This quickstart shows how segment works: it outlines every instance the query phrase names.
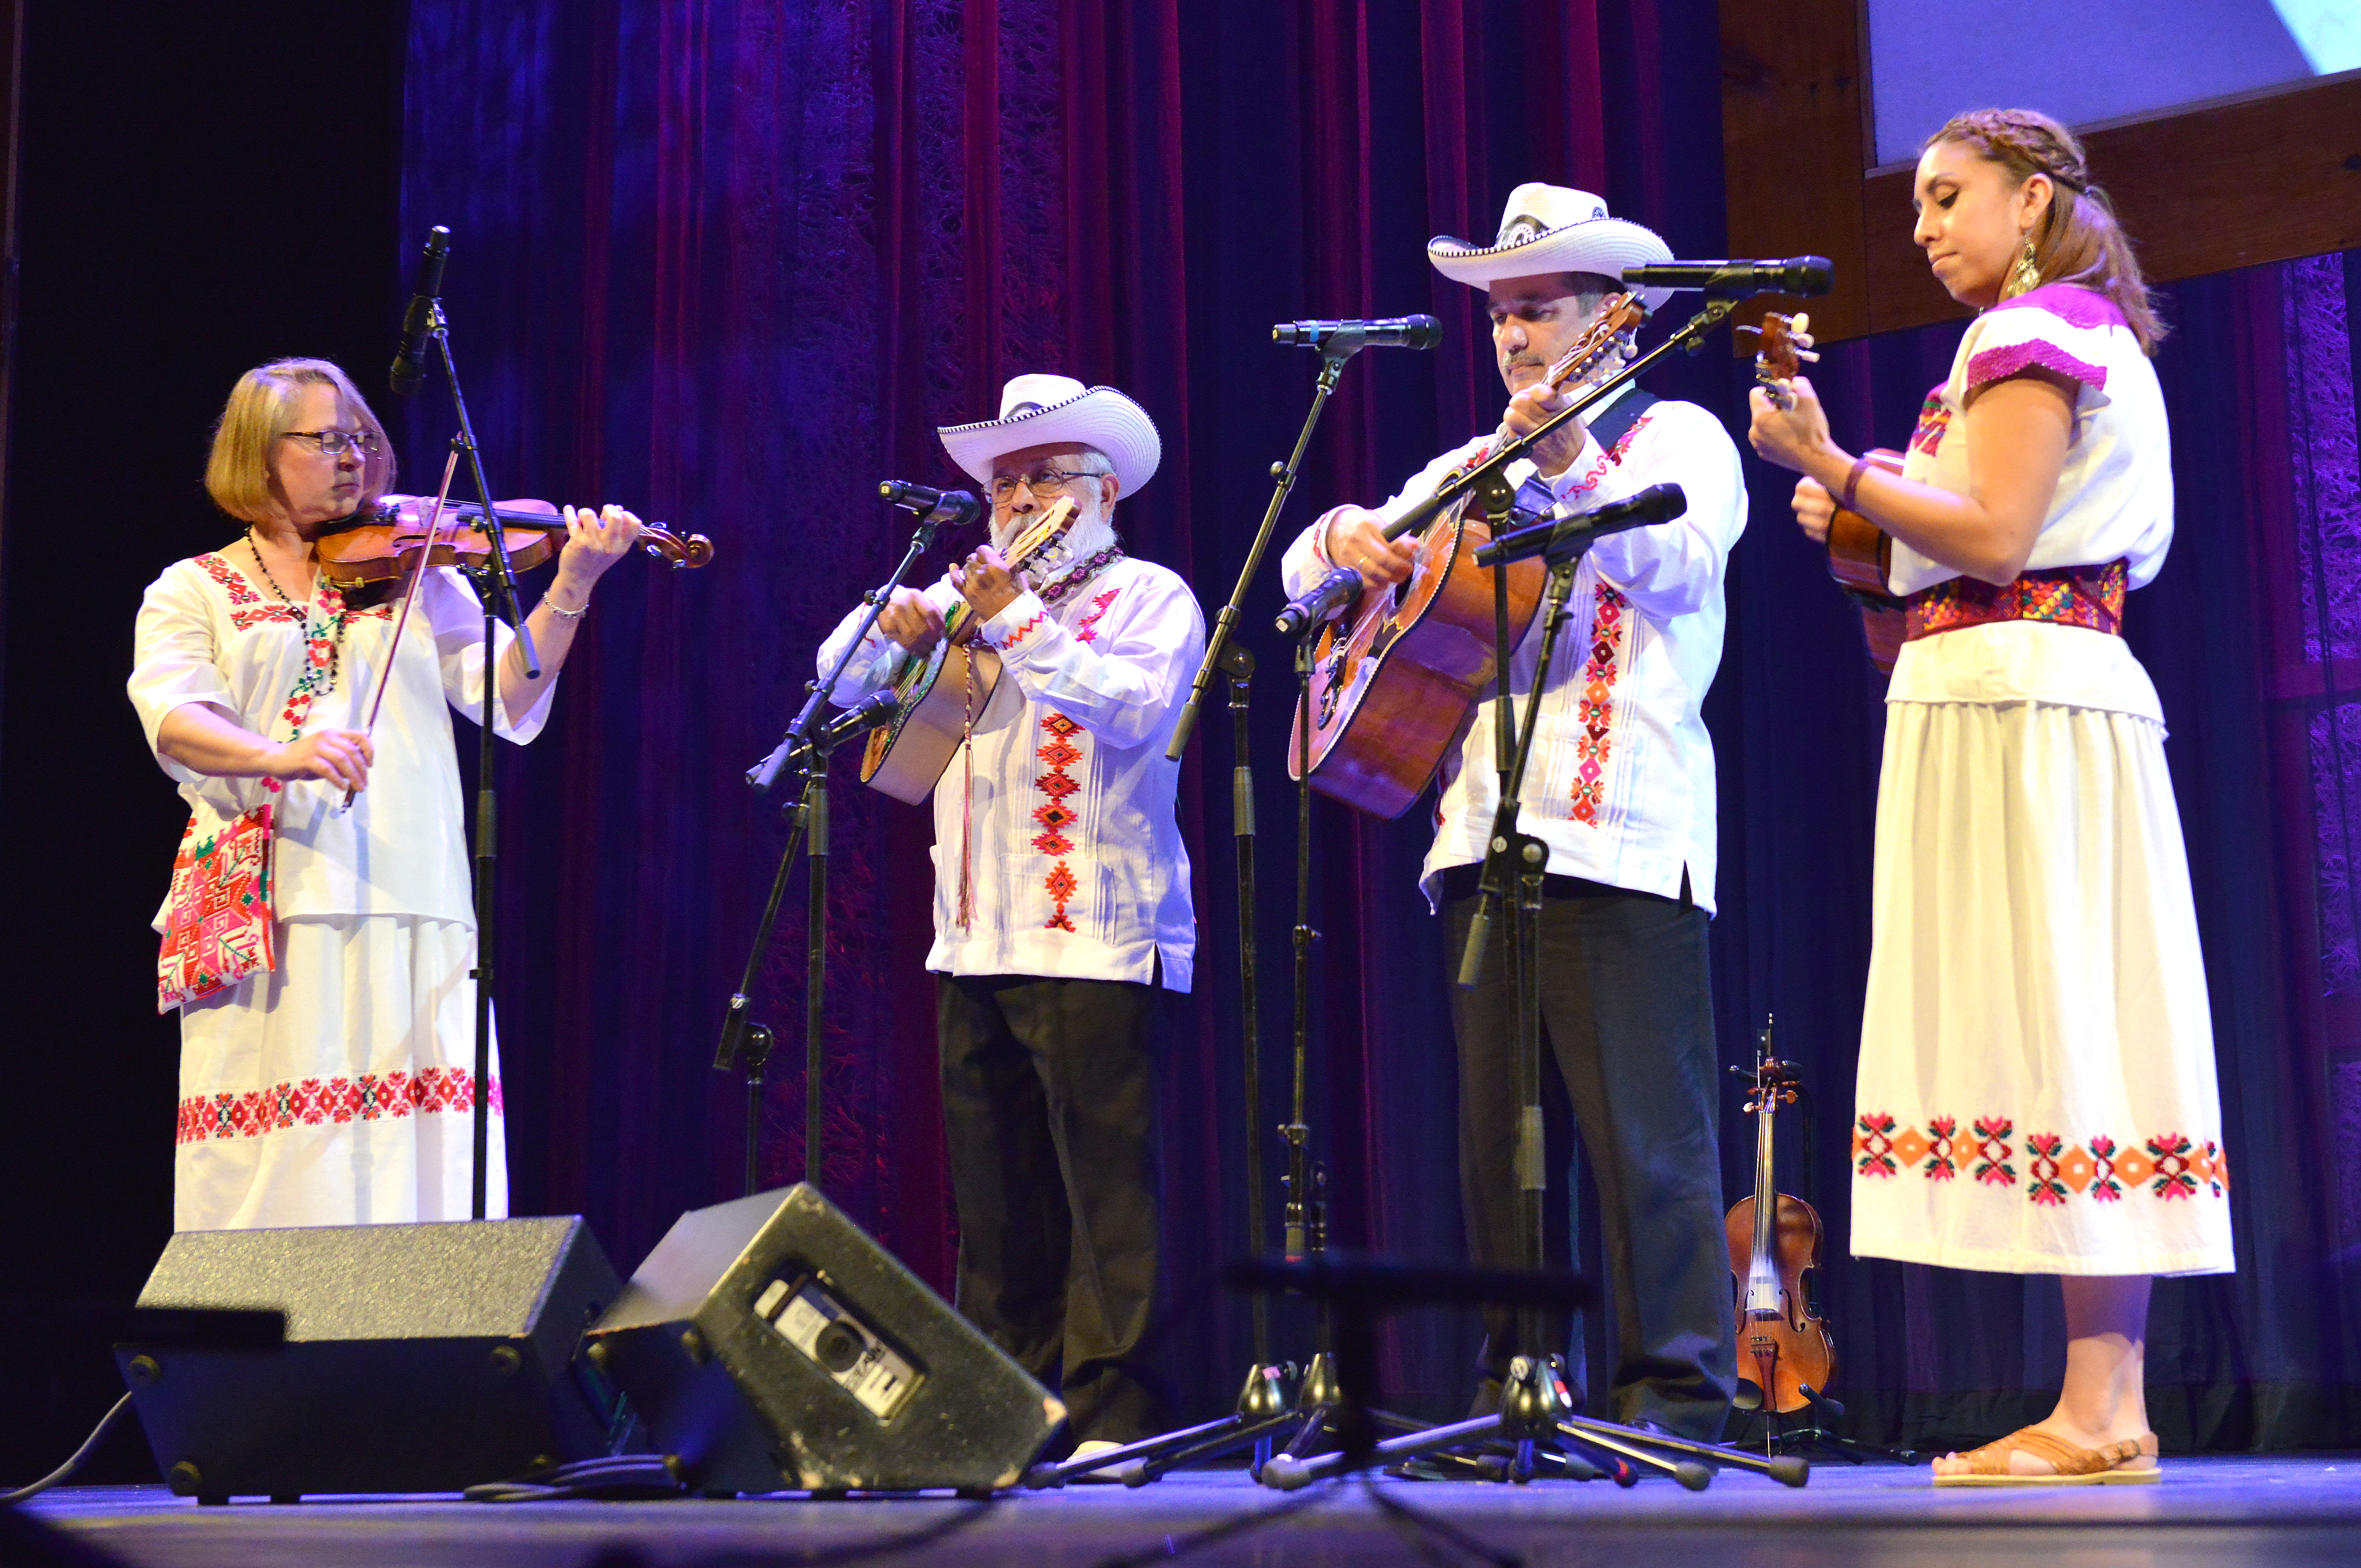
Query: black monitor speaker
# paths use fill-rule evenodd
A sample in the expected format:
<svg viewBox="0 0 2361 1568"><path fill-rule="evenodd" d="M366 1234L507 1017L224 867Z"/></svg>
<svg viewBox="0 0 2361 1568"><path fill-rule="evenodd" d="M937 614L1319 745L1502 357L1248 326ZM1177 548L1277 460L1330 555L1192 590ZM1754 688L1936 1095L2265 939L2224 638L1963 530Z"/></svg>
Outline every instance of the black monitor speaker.
<svg viewBox="0 0 2361 1568"><path fill-rule="evenodd" d="M1063 1405L811 1187L799 1185L683 1214L589 1334L588 1357L617 1384L680 1474L703 1492L957 1490L972 1494L1012 1486L1064 1419Z"/></svg>
<svg viewBox="0 0 2361 1568"><path fill-rule="evenodd" d="M174 1490L213 1503L241 1496L451 1491L611 1451L629 1419L594 1368L576 1357L584 1329L617 1299L620 1281L579 1216L496 1221L176 1233L139 1296L140 1308L272 1309L285 1314L285 1343L262 1349L157 1343L117 1345L116 1355L159 1468Z"/></svg>

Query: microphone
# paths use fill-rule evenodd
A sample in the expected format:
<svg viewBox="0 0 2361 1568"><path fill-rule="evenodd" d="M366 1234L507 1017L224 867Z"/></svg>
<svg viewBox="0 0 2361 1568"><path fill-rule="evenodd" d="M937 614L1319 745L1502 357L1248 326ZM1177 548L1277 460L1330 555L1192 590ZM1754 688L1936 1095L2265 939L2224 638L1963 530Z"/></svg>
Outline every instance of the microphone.
<svg viewBox="0 0 2361 1568"><path fill-rule="evenodd" d="M1276 620L1276 630L1288 636L1301 636L1305 630L1338 613L1356 597L1363 586L1359 574L1351 567L1338 567L1330 571L1312 589L1288 604Z"/></svg>
<svg viewBox="0 0 2361 1568"><path fill-rule="evenodd" d="M820 755L827 755L843 742L891 720L899 707L898 693L890 687L873 693L820 725L812 742L813 749Z"/></svg>
<svg viewBox="0 0 2361 1568"><path fill-rule="evenodd" d="M1567 518L1548 520L1506 533L1476 552L1477 565L1488 567L1518 562L1541 554L1555 559L1562 551L1577 546L1583 550L1598 538L1634 528L1665 521L1684 514L1686 509L1685 493L1678 484L1666 483L1651 486L1628 498Z"/></svg>
<svg viewBox="0 0 2361 1568"><path fill-rule="evenodd" d="M964 490L942 490L906 481L885 480L879 484L880 498L899 508L920 515L927 521L957 527L976 521L983 515L983 505L973 493Z"/></svg>
<svg viewBox="0 0 2361 1568"><path fill-rule="evenodd" d="M744 775L749 785L759 794L768 792L781 768L790 763L814 766L845 741L892 720L898 707L897 693L891 687L880 690L817 726L811 733L798 740L791 734Z"/></svg>
<svg viewBox="0 0 2361 1568"><path fill-rule="evenodd" d="M448 255L450 231L445 225L433 225L425 243L418 292L412 298L404 315L399 345L389 373L390 390L399 397L414 395L424 377L424 361L434 325L434 307L441 292L445 265Z"/></svg>
<svg viewBox="0 0 2361 1568"><path fill-rule="evenodd" d="M1428 351L1442 341L1441 324L1431 314L1420 313L1399 318L1370 320L1307 320L1275 324L1272 330L1274 343L1316 349L1334 356L1345 357L1366 346L1400 346Z"/></svg>
<svg viewBox="0 0 2361 1568"><path fill-rule="evenodd" d="M1776 260L1708 260L1676 261L1622 269L1621 279L1628 285L1680 291L1699 290L1711 296L1734 298L1766 292L1802 296L1826 295L1832 288L1833 264L1823 257L1804 256Z"/></svg>

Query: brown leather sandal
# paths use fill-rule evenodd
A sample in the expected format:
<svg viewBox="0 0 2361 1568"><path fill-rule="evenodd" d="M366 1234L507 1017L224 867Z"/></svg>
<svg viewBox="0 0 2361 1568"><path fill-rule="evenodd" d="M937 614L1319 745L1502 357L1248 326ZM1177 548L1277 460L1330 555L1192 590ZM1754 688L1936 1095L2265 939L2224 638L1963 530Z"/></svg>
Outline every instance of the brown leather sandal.
<svg viewBox="0 0 2361 1568"><path fill-rule="evenodd" d="M1936 1486L2146 1484L2161 1480L2155 1433L2092 1449L2081 1448L2030 1426L1962 1454L1971 1467L1967 1472L1935 1475ZM2051 1473L2044 1475L2015 1474L2010 1470L2011 1455L2019 1449L2052 1465Z"/></svg>

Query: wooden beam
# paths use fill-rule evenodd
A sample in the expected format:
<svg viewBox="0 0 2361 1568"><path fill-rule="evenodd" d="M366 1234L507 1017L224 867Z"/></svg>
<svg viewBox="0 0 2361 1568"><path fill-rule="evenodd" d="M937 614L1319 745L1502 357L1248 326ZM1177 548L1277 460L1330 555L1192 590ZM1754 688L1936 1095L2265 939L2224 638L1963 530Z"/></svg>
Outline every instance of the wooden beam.
<svg viewBox="0 0 2361 1568"><path fill-rule="evenodd" d="M1859 0L1722 0L1719 17L1729 252L1734 257L1828 256L1835 265L1836 290L1809 306L1816 334L1825 338L1858 337L1872 329L1864 272L1863 158L1865 81ZM1740 321L1758 320L1763 308L1796 309L1799 302L1765 302L1741 314Z"/></svg>
<svg viewBox="0 0 2361 1568"><path fill-rule="evenodd" d="M2091 127L2080 133L2099 183L2108 192L2150 282L2160 283L2273 261L2361 247L2361 72L2350 72L2288 88ZM1966 315L1934 280L1911 238L1910 169L1890 169L1863 178L1870 330L1879 333Z"/></svg>
<svg viewBox="0 0 2361 1568"><path fill-rule="evenodd" d="M1870 70L1860 0L1720 0L1728 245L1733 257L1825 254L1837 264L1834 292L1809 304L1816 335L1828 342L1966 315L1935 283L1911 237L1910 170L1876 168L1866 107ZM2163 282L2299 257L2361 247L2361 71L2081 128L2092 167L2111 195L2151 281ZM1761 304L1738 318L1759 319Z"/></svg>

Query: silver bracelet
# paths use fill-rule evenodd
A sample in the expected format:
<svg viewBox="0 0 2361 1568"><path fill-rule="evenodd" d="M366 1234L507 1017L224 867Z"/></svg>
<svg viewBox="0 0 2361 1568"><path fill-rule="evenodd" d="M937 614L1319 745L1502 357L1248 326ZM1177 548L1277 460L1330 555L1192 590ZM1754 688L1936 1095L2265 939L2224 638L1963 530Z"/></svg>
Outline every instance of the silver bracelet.
<svg viewBox="0 0 2361 1568"><path fill-rule="evenodd" d="M571 620L577 620L586 615L588 607L587 602L580 608L569 610L559 606L549 597L545 595L539 602L542 607L549 609L555 616Z"/></svg>

